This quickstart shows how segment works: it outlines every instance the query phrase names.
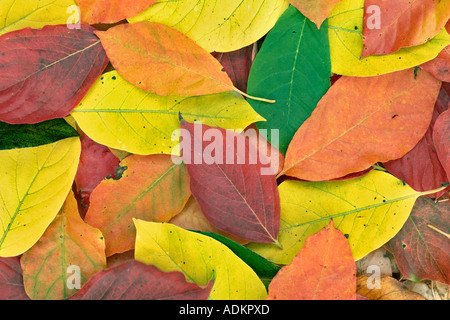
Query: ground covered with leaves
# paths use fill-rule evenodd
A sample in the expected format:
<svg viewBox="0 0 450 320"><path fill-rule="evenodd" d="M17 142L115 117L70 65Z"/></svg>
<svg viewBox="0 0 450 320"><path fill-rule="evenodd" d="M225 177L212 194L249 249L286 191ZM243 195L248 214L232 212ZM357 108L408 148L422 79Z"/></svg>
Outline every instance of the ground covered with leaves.
<svg viewBox="0 0 450 320"><path fill-rule="evenodd" d="M312 0L1 0L0 13L0 300L128 299L225 300L448 300L450 280L450 110L450 1Z"/></svg>

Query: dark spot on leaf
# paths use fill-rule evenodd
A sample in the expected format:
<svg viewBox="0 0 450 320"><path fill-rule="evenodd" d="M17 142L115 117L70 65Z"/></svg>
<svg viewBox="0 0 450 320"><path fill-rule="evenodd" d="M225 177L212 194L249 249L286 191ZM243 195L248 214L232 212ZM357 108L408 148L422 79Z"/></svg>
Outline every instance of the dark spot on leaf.
<svg viewBox="0 0 450 320"><path fill-rule="evenodd" d="M122 177L124 173L128 168L127 166L123 166L123 167L119 165L117 169L113 175L113 179L116 180L120 180Z"/></svg>
<svg viewBox="0 0 450 320"><path fill-rule="evenodd" d="M113 75L112 80L116 80L117 79L115 75L114 77Z"/></svg>

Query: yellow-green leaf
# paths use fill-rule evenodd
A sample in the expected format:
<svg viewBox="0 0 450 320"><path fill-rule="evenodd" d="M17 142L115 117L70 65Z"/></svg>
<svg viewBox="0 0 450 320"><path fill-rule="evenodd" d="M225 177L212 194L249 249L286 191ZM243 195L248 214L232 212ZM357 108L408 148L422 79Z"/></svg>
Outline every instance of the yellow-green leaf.
<svg viewBox="0 0 450 320"><path fill-rule="evenodd" d="M58 213L71 189L78 165L81 149L80 139L76 137L62 140L51 144L35 147L0 151L0 187L0 257L16 256L22 254L35 244Z"/></svg>
<svg viewBox="0 0 450 320"><path fill-rule="evenodd" d="M279 240L283 249L273 245L251 243L248 247L273 262L279 264L289 264L302 247L307 237L319 231L330 223L330 219L334 220L334 225L348 238L355 260L359 260L367 254L383 245L398 233L406 221L417 198L424 194L414 190L400 180L387 173L379 171L372 171L364 177L343 181L310 182L296 181L285 181L279 186L281 206L281 222Z"/></svg>
<svg viewBox="0 0 450 320"><path fill-rule="evenodd" d="M210 280L215 278L213 287L209 299L218 300L258 300L265 299L267 292L264 285L253 270L229 249L218 241L204 235L188 231L171 224L163 223L147 222L140 220L134 220L137 231L135 251L135 259L146 264L153 265L164 272L179 271L185 274L187 280L196 283L201 286L207 285Z"/></svg>
<svg viewBox="0 0 450 320"><path fill-rule="evenodd" d="M265 120L257 114L242 96L234 92L228 92L203 96L184 97L172 96L161 96L139 89L128 82L114 70L101 76L94 85L72 114L80 128L94 141L112 148L126 151L131 153L145 155L158 153L171 154L174 147L178 145L179 139L173 135L174 130L180 129L179 112L186 121L194 122L194 120L201 121L206 125L228 129L243 129L255 122Z"/></svg>
<svg viewBox="0 0 450 320"><path fill-rule="evenodd" d="M363 49L363 39L362 32L363 28L364 6L364 0L342 0L334 9L331 13L328 19L330 48L332 67L332 71L337 74L349 76L359 76L363 77L379 75L410 68L416 66L433 59L450 43L450 36L444 28L438 35L424 44L399 50L395 53L387 55L375 55L360 59Z"/></svg>
<svg viewBox="0 0 450 320"><path fill-rule="evenodd" d="M21 265L23 272L23 281L25 290L30 298L34 300L59 300L66 299L77 291L74 267L79 268L80 274L79 284L81 288L94 274L103 271L106 267L105 244L102 233L82 220L78 210L78 205L73 193L70 192L59 213L35 245L21 256ZM73 285L68 287L67 282Z"/></svg>
<svg viewBox="0 0 450 320"><path fill-rule="evenodd" d="M174 1L160 0L148 9L135 17L128 19L131 23L147 20L164 24L180 31L185 34L209 52L227 52L236 50L252 44L261 38L273 27L280 16L289 6L289 0L273 0L269 1L261 0L192 0Z"/></svg>
<svg viewBox="0 0 450 320"><path fill-rule="evenodd" d="M75 22L70 17L78 12L74 11L68 10L69 7L75 5L75 0L2 0L0 7L0 35L27 27L38 29L46 25L55 25Z"/></svg>

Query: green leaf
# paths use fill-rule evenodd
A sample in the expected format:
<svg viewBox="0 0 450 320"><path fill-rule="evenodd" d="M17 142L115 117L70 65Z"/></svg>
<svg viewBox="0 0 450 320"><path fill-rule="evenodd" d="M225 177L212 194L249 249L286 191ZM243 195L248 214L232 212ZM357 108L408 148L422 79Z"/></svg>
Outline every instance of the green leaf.
<svg viewBox="0 0 450 320"><path fill-rule="evenodd" d="M64 139L78 136L78 132L63 119L56 119L34 124L27 124L13 125L2 122L0 122L0 150L4 150L20 148L35 147L42 145L49 144Z"/></svg>
<svg viewBox="0 0 450 320"><path fill-rule="evenodd" d="M249 266L253 269L258 276L263 282L267 286L273 278L278 272L281 268L254 252L234 241L226 237L219 234L208 232L198 231L192 230L195 232L206 235L224 244L240 258Z"/></svg>
<svg viewBox="0 0 450 320"><path fill-rule="evenodd" d="M330 87L331 66L328 39L327 22L326 20L320 29L294 7L290 6L278 21L265 40L252 66L248 82L248 90L249 94L276 100L276 104L270 104L258 101L248 101L256 111L268 121L257 123L258 129L280 129L280 151L285 153L292 138L298 129L311 114L319 101Z"/></svg>

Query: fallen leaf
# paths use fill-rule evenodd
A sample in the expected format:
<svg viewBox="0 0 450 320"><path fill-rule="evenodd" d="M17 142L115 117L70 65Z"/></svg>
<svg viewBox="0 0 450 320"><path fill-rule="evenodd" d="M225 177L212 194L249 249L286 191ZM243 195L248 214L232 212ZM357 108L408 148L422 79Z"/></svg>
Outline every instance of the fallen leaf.
<svg viewBox="0 0 450 320"><path fill-rule="evenodd" d="M183 210L169 221L170 223L187 230L191 230L207 232L216 233L224 236L238 243L243 244L249 243L247 240L240 239L218 229L214 227L204 215L196 199L191 195Z"/></svg>
<svg viewBox="0 0 450 320"><path fill-rule="evenodd" d="M283 174L310 181L329 180L364 170L378 162L385 162L402 157L418 143L429 127L434 105L439 93L441 83L424 71L418 70L417 77L412 69L375 77L360 78L354 77L341 77L323 97L309 119L300 127L290 144L286 156ZM372 93L368 97L367 92Z"/></svg>
<svg viewBox="0 0 450 320"><path fill-rule="evenodd" d="M36 147L43 145L50 144L71 137L78 137L78 133L63 119L55 119L33 124L10 125L4 122L0 122L0 150L7 150L11 149Z"/></svg>
<svg viewBox="0 0 450 320"><path fill-rule="evenodd" d="M26 293L24 288L23 281L22 270L20 264L20 255L15 257L5 258L0 258L0 300L30 300Z"/></svg>
<svg viewBox="0 0 450 320"><path fill-rule="evenodd" d="M58 25L35 29L27 28L5 34L0 37L0 67L1 71L0 84L0 121L13 124L26 123L35 123L67 116L76 106L108 64L108 60L99 40L94 33L95 29L84 24L80 30L69 30L66 25Z"/></svg>
<svg viewBox="0 0 450 320"><path fill-rule="evenodd" d="M212 287L212 282L203 289L195 284L187 282L184 275L180 272L162 272L153 266L149 266L136 261L130 261L97 274L90 279L70 300L207 300Z"/></svg>
<svg viewBox="0 0 450 320"><path fill-rule="evenodd" d="M81 205L84 211L80 212L83 218L89 206L90 200L89 202L90 196L94 189L100 184L102 180L109 176L113 178L119 164L119 159L106 147L95 142L86 135L84 135L81 140L81 152L80 161L75 179L76 191L81 198Z"/></svg>
<svg viewBox="0 0 450 320"><path fill-rule="evenodd" d="M189 177L184 164L175 164L169 155L153 155L147 156L131 155L120 162L118 169L120 173L116 171L114 179L105 179L95 188L90 197L90 205L85 217L85 221L92 226L101 230L105 238L106 244L106 257L135 248L135 231L132 218L163 222L167 222L183 209L191 194L189 188Z"/></svg>
<svg viewBox="0 0 450 320"><path fill-rule="evenodd" d="M394 278L385 276L380 278L380 288L372 288L372 279L367 276L361 276L357 278L357 292L358 294L367 298L370 300L426 300L424 297L417 293L411 291L406 288L406 286Z"/></svg>
<svg viewBox="0 0 450 320"><path fill-rule="evenodd" d="M237 50L229 52L213 52L212 54L219 62L223 66L224 70L232 81L234 86L243 92L247 92L247 83L250 71L253 61L254 48L254 44Z"/></svg>
<svg viewBox="0 0 450 320"><path fill-rule="evenodd" d="M450 17L450 2L446 1L422 0L415 1L405 0L391 1L367 0L364 2L365 12L364 17L363 40L364 49L362 53L362 58L372 55L384 55L396 52L403 47L410 47L420 45L425 43L436 36L444 27ZM378 26L372 20L377 18L374 14L379 14L379 18L380 22ZM375 6L377 7L377 11L370 10Z"/></svg>
<svg viewBox="0 0 450 320"><path fill-rule="evenodd" d="M436 58L432 60L419 66L430 73L439 80L445 82L450 82L450 46L448 46L443 50L442 50Z"/></svg>
<svg viewBox="0 0 450 320"><path fill-rule="evenodd" d="M29 250L22 255L21 260L25 289L29 297L34 300L63 300L75 293L78 289L69 287L71 273L69 268L74 265L80 269L80 283L81 287L91 276L101 271L106 267L105 246L102 234L99 230L89 226L82 220L78 212L78 206L73 194L70 193L59 213L36 244Z"/></svg>
<svg viewBox="0 0 450 320"><path fill-rule="evenodd" d="M333 9L341 0L290 0L290 3L294 6L301 12L309 19L316 24L317 28L321 28L322 24L330 14Z"/></svg>
<svg viewBox="0 0 450 320"><path fill-rule="evenodd" d="M164 24L174 28L185 34L209 52L230 52L252 44L264 36L273 26L289 5L288 0L229 0L225 1L211 0L187 1L170 1L160 0L151 7L139 15L128 20L132 23L147 20Z"/></svg>
<svg viewBox="0 0 450 320"><path fill-rule="evenodd" d="M332 221L328 226L317 233L307 238L305 245L289 265L283 267L274 278L269 286L268 300L356 300L356 265L349 245L346 238L339 230L335 229Z"/></svg>
<svg viewBox="0 0 450 320"><path fill-rule="evenodd" d="M284 265L290 263L303 246L307 238L327 226L332 218L336 228L342 232L348 240L355 260L359 260L369 253L385 244L399 232L410 214L416 199L420 196L430 193L436 193L434 190L422 193L414 190L400 180L385 172L374 170L363 177L344 181L307 182L299 181L285 181L279 187L281 207L281 214L280 231L278 239L283 249L271 244L265 244L249 243L247 247L274 263Z"/></svg>
<svg viewBox="0 0 450 320"><path fill-rule="evenodd" d="M135 260L154 266L164 272L181 271L189 282L193 282L200 286L205 286L214 278L214 284L209 299L214 300L263 300L267 294L266 288L252 269L223 244L207 236L185 230L170 224L164 223L147 222L140 220L134 220L137 231L136 239Z"/></svg>
<svg viewBox="0 0 450 320"><path fill-rule="evenodd" d="M58 213L71 189L79 161L81 147L79 137L64 139L54 143L35 147L0 151L0 162L2 166L0 178L0 186L7 186L0 189L0 224L4 226L0 234L0 257L8 257L20 255L30 249L39 239Z"/></svg>
<svg viewBox="0 0 450 320"><path fill-rule="evenodd" d="M214 226L219 229L242 239L258 242L277 242L279 223L279 198L275 174L268 165L265 155L257 149L247 136L219 128L214 128L198 123L193 124L181 119L181 127L184 131L180 145L182 150L181 157L186 164L191 183L190 187L192 194L198 202L203 213Z"/></svg>
<svg viewBox="0 0 450 320"><path fill-rule="evenodd" d="M295 133L305 120L309 118L322 96L326 93L330 86L331 66L328 39L327 23L320 30L294 7L290 6L283 14L267 36L253 63L249 77L248 93L252 95L276 100L276 104L269 104L261 101L249 100L249 102L256 111L268 121L258 122L257 127L268 131L275 130L279 131L277 140L272 142L270 133L268 136L269 142L273 143L284 155Z"/></svg>
<svg viewBox="0 0 450 320"><path fill-rule="evenodd" d="M80 8L81 16L81 22L89 24L96 24L100 23L107 24L115 23L124 19L130 18L140 13L145 10L158 0L84 0L75 0Z"/></svg>
<svg viewBox="0 0 450 320"><path fill-rule="evenodd" d="M233 84L227 74L223 72L220 63L211 55L186 36L177 30L158 23L145 21L132 24L122 24L103 32L96 32L102 43L113 66L126 80L141 89L160 95L196 96L235 90Z"/></svg>
<svg viewBox="0 0 450 320"><path fill-rule="evenodd" d="M355 76L366 77L380 75L415 67L433 59L447 46L450 45L450 36L444 29L432 39L421 45L401 49L394 53L387 55L375 55L360 59L363 49L363 26L364 6L365 0L343 0L337 4L328 18L330 46L332 69L333 73L349 76Z"/></svg>
<svg viewBox="0 0 450 320"><path fill-rule="evenodd" d="M387 244L390 249L393 253L396 261L403 276L414 281L419 281L423 279L428 279L450 284L450 255L449 251L450 245L450 238L443 233L450 234L450 203L446 201L436 203L432 200L425 197L420 197L417 201L412 211L410 216L403 227L397 235L391 240Z"/></svg>
<svg viewBox="0 0 450 320"><path fill-rule="evenodd" d="M433 134L435 123L442 111L437 104L434 109L431 123L425 135L413 149L401 158L384 163L383 166L392 174L406 183L414 189L418 191L425 191L439 188L444 183L449 182L446 172L439 159L433 140ZM430 194L429 197L438 198L442 196L446 191L444 190L437 194ZM444 92L442 89L440 95Z"/></svg>
<svg viewBox="0 0 450 320"><path fill-rule="evenodd" d="M450 179L450 111L447 110L440 115L435 124L435 128L433 134L433 139L436 150L439 158L447 174L448 179Z"/></svg>
<svg viewBox="0 0 450 320"><path fill-rule="evenodd" d="M66 24L69 17L68 8L76 4L74 0L2 0L2 4L0 7L0 35L28 27L38 29L48 25L53 25Z"/></svg>
<svg viewBox="0 0 450 320"><path fill-rule="evenodd" d="M243 129L255 121L264 121L240 95L234 92L228 92L197 97L159 96L137 88L128 82L114 70L101 76L78 106L72 113L81 129L92 139L102 145L136 154L146 155L159 153L170 154L174 153L173 149L179 142L179 138L173 133L180 128L178 117L180 112L187 121L201 121L205 124L230 129Z"/></svg>

